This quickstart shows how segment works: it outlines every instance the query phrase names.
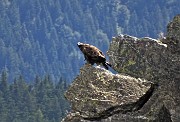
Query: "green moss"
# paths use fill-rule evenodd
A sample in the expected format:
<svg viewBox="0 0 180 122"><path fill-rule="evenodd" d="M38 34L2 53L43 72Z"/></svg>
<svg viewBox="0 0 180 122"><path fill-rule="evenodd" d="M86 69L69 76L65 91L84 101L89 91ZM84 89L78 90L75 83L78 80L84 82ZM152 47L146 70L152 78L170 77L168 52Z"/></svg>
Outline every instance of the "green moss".
<svg viewBox="0 0 180 122"><path fill-rule="evenodd" d="M129 67L135 64L136 64L136 62L132 60L128 60L124 65L123 67L123 71L125 71L129 70Z"/></svg>

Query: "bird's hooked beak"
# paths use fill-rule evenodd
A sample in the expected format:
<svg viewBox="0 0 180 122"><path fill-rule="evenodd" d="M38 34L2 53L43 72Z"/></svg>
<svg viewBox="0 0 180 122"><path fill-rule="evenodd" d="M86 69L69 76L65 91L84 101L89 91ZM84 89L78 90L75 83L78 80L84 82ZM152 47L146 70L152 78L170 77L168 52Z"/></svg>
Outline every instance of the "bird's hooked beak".
<svg viewBox="0 0 180 122"><path fill-rule="evenodd" d="M83 46L83 43L79 42L78 41L77 45L79 48Z"/></svg>
<svg viewBox="0 0 180 122"><path fill-rule="evenodd" d="M78 42L77 45L79 46L83 44L84 43Z"/></svg>

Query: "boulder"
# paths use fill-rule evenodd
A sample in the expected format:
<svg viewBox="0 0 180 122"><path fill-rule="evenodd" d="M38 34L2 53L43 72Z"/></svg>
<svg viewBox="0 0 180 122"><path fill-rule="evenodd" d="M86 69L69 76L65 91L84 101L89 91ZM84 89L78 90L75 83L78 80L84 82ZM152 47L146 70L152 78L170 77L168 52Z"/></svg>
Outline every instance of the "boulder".
<svg viewBox="0 0 180 122"><path fill-rule="evenodd" d="M138 38L127 35L120 35L113 38L108 51L109 59L113 69L118 73L114 74L102 68L96 66L94 67L87 64L81 68L80 73L74 80L65 94L65 96L72 105L72 110L61 122L91 122L89 121L98 122L180 122L180 15L177 15L167 26L167 36L158 40L147 37L142 38Z"/></svg>
<svg viewBox="0 0 180 122"><path fill-rule="evenodd" d="M143 79L138 78L138 79L128 76L119 74L112 74L111 72L100 67L93 67L90 65L86 64L85 66L81 68L80 73L73 82L65 94L66 99L70 102L72 106L72 110L79 112L80 116L84 118L85 119L91 120L95 120L99 119L106 118L116 113L125 113L133 111L135 111L141 108L145 102L149 99L154 89L154 85L150 82Z"/></svg>

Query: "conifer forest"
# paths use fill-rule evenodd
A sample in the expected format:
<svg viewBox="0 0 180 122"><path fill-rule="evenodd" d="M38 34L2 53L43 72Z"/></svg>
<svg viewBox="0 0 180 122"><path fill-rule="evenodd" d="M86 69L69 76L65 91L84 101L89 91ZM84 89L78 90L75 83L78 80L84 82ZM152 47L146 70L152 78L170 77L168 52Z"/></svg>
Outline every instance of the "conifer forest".
<svg viewBox="0 0 180 122"><path fill-rule="evenodd" d="M79 72L79 70L83 65L85 63L84 58L77 46L77 42L82 42L91 44L96 46L105 53L108 49L112 37L121 34L127 34L138 37L145 37L158 38L158 34L162 33L166 34L166 26L168 23L175 15L180 14L180 0L138 0L134 1L132 0L0 0L0 122L59 122L66 114L69 109L69 105L64 97L64 93L71 82Z"/></svg>

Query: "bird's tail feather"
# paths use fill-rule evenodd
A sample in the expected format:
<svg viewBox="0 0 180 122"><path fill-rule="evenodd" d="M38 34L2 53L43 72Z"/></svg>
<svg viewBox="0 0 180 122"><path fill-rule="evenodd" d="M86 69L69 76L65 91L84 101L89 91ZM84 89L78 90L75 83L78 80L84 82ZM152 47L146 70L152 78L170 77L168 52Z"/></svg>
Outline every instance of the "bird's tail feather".
<svg viewBox="0 0 180 122"><path fill-rule="evenodd" d="M106 70L107 69L108 71L108 66L112 67L110 66L112 65L108 62L103 62L105 63L102 63Z"/></svg>
<svg viewBox="0 0 180 122"><path fill-rule="evenodd" d="M107 65L111 67L112 65L108 62L106 62Z"/></svg>

